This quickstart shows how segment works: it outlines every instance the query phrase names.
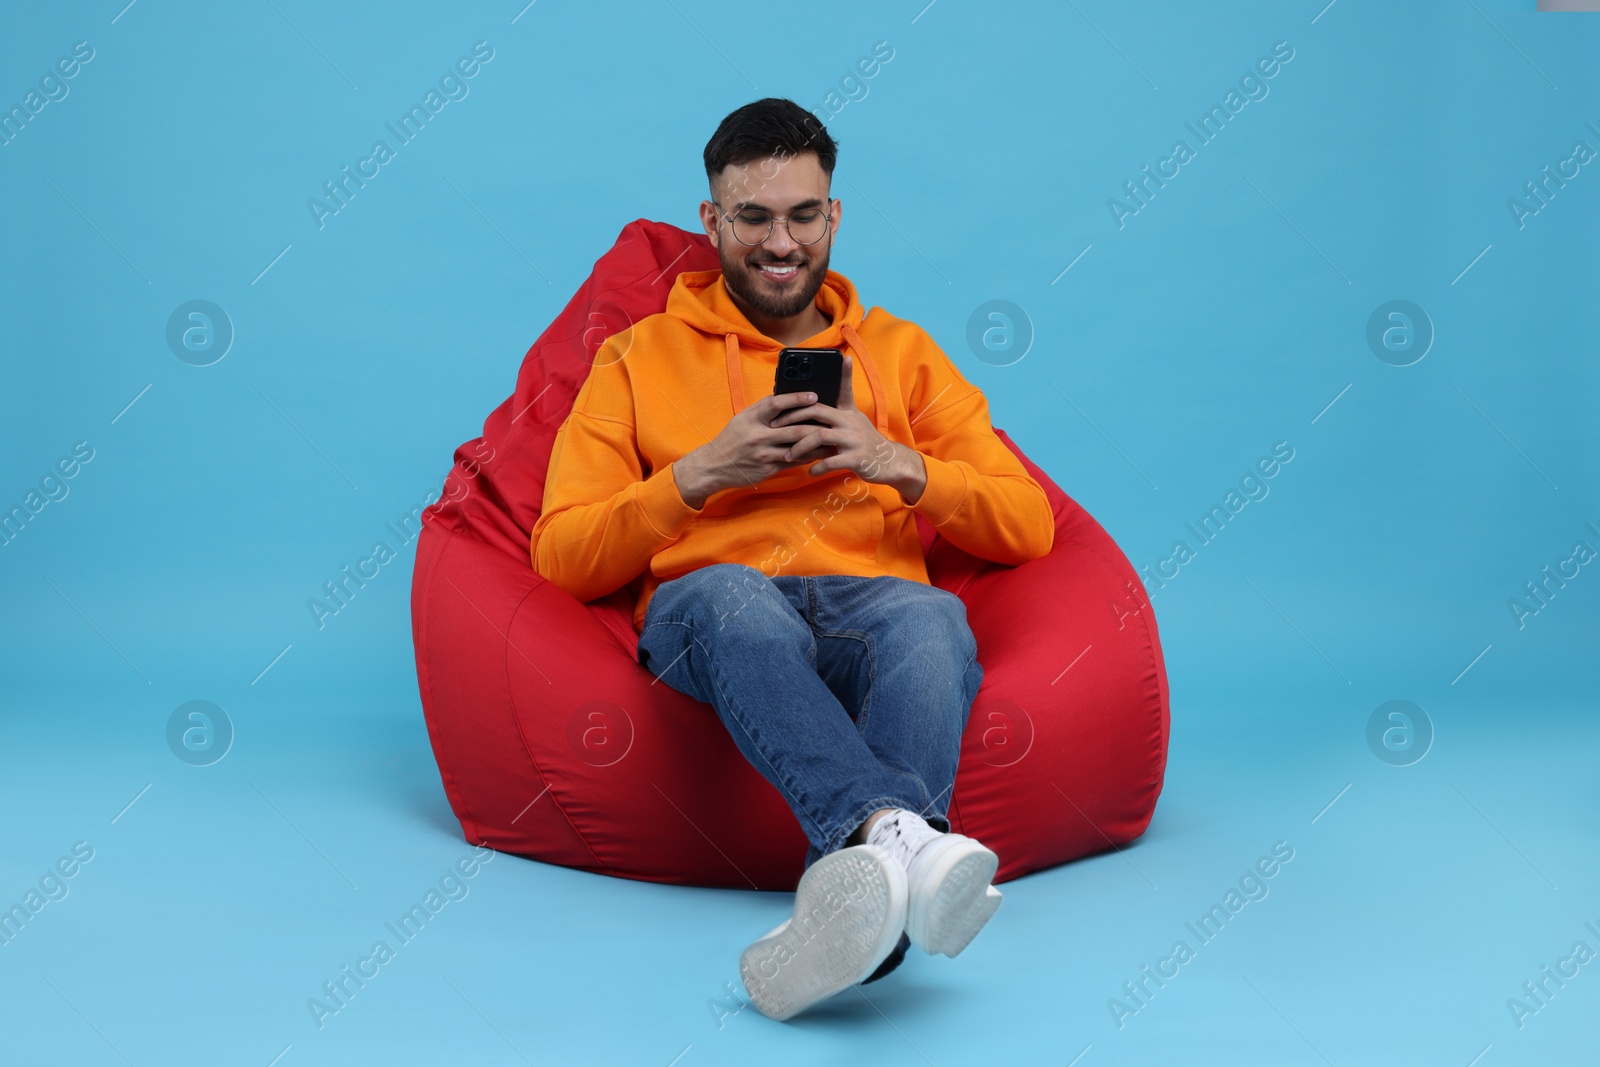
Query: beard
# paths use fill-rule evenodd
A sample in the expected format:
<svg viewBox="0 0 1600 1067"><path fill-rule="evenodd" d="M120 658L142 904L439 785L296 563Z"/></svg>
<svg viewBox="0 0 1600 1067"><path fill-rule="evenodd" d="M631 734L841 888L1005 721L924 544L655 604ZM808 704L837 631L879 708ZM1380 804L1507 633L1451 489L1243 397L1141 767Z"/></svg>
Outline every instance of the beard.
<svg viewBox="0 0 1600 1067"><path fill-rule="evenodd" d="M831 239L817 256L808 255L804 249L798 249L787 258L780 260L759 247L751 249L740 246L730 249L727 242L719 250L719 258L725 283L730 292L760 315L772 318L790 318L800 314L812 304L826 279L831 249ZM780 290L765 278L755 264L795 264L800 275L796 281Z"/></svg>

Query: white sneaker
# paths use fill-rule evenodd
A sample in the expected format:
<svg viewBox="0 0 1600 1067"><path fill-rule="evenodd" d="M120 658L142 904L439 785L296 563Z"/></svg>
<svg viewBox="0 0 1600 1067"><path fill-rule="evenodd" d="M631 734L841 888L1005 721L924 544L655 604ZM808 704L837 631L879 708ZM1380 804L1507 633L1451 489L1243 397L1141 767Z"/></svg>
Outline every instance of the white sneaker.
<svg viewBox="0 0 1600 1067"><path fill-rule="evenodd" d="M990 884L998 867L998 856L973 838L947 832L924 844L910 861L908 881L910 898L906 931L913 944L927 953L955 957L968 945L998 909L1003 895Z"/></svg>
<svg viewBox="0 0 1600 1067"><path fill-rule="evenodd" d="M914 813L901 808L875 825L868 839L882 847L906 869L910 899L906 932L914 945L930 954L959 955L998 909L1003 895L990 884L998 867L998 856L974 839L960 834L939 832Z"/></svg>
<svg viewBox="0 0 1600 1067"><path fill-rule="evenodd" d="M804 873L797 888L791 917L746 948L741 955L740 973L752 1003L767 1017L783 1021L867 978L897 945L908 919L908 881L901 863L875 845L858 845L824 855Z"/></svg>

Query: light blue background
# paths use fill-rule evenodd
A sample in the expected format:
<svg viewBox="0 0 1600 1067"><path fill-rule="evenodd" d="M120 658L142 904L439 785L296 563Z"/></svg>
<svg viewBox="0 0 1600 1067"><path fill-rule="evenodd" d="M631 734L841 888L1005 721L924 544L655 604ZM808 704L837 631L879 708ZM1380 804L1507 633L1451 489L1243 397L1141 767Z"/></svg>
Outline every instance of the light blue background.
<svg viewBox="0 0 1600 1067"><path fill-rule="evenodd" d="M1588 565L1520 630L1506 602L1581 541L1600 551L1594 423L1600 161L1587 164L1520 230L1506 202L1581 140L1600 151L1600 14L1537 14L1513 2L977 5L949 0L775 8L678 0L622 4L206 5L114 2L8 11L0 38L0 104L9 109L80 39L96 54L0 153L1 507L9 511L78 440L95 456L0 554L4 609L0 904L10 904L79 839L97 855L0 955L0 1060L90 1063L597 1062L820 1062L870 1053L885 1062L960 1062L977 1049L1048 1063L1231 1062L1551 1063L1595 1052L1600 964L1589 966L1519 1031L1504 1002L1600 922L1594 718L1600 579ZM1173 748L1166 795L1139 845L1015 882L992 929L957 961L914 959L895 977L783 1028L746 1011L717 1025L706 1004L736 972L737 950L788 912L783 896L628 884L499 855L422 938L319 1032L304 1003L468 849L445 802L421 723L409 631L410 546L320 631L305 602L438 490L455 450L511 390L521 357L626 223L640 216L695 227L705 141L727 111L765 94L817 107L878 40L895 54L828 123L841 148L833 189L846 208L832 263L873 303L923 324L989 399L994 422L1109 530L1137 566L1152 565L1279 440L1296 450L1269 488L1154 596L1172 686ZM1272 890L1120 1031L1105 1004L1278 839L1298 849ZM494 59L322 229L305 206L480 39ZM1295 57L1122 229L1106 207L1280 41ZM238 737L214 767L186 767L165 746L167 716L191 698L224 706ZM1438 737L1421 763L1395 769L1366 748L1372 709L1400 697L1425 708ZM167 348L167 318L193 298L220 304L237 333L225 359L195 368ZM1394 298L1420 304L1437 334L1420 363L1391 367L1364 340L1372 310ZM969 316L995 298L1021 306L1034 339L1023 360L995 367L967 346Z"/></svg>

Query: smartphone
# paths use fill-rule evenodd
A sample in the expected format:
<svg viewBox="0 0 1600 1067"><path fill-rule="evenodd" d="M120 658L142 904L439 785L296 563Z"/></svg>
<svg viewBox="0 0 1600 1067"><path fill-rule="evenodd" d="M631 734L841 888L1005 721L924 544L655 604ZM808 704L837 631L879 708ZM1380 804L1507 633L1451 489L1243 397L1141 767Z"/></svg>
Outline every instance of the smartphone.
<svg viewBox="0 0 1600 1067"><path fill-rule="evenodd" d="M835 348L784 348L780 353L776 371L774 393L815 392L819 403L837 407L843 366L843 352ZM815 420L801 420L788 425L826 425Z"/></svg>

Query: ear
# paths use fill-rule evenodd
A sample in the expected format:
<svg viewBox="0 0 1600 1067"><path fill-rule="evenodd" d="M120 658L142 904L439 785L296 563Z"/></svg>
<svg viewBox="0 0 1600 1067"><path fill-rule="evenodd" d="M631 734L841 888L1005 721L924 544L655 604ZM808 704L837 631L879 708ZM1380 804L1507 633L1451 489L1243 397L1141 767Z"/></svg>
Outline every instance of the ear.
<svg viewBox="0 0 1600 1067"><path fill-rule="evenodd" d="M699 210L703 228L715 249L720 247L720 216L716 207L710 200L704 200L700 203Z"/></svg>

